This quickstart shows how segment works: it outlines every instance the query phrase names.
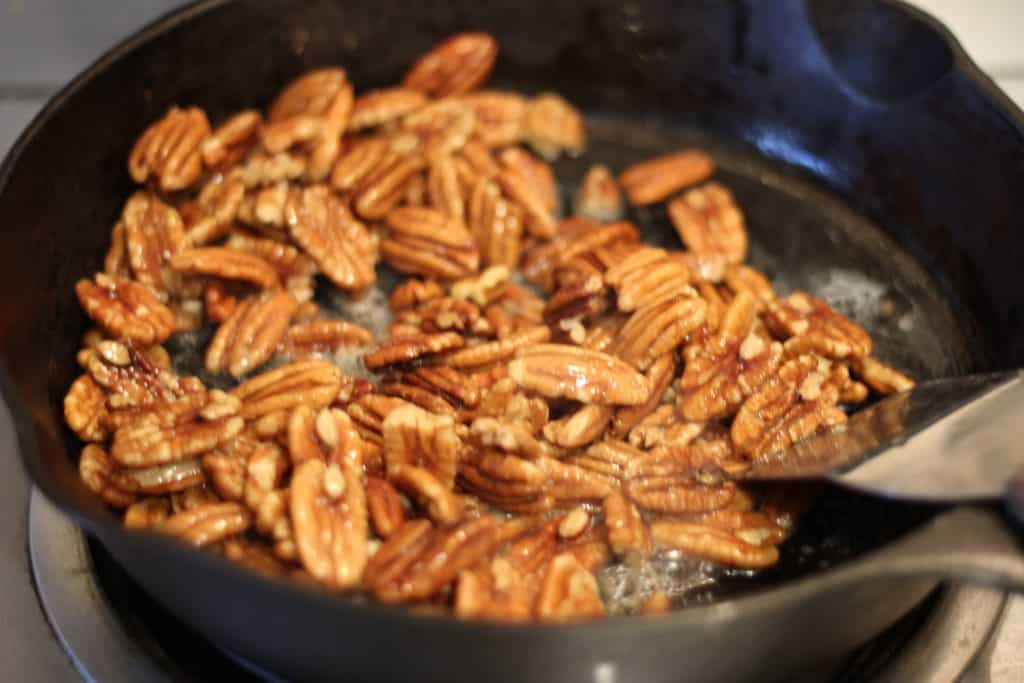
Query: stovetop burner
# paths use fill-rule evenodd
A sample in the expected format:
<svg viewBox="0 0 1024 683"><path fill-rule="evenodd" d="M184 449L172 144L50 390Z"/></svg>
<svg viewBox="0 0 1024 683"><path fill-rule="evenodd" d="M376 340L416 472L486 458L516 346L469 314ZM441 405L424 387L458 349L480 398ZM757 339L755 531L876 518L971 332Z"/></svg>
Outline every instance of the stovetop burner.
<svg viewBox="0 0 1024 683"><path fill-rule="evenodd" d="M29 541L33 572L41 601L54 630L79 672L88 681L152 681L175 683L183 681L230 680L244 683L279 682L283 679L218 649L179 621L144 593L98 544L89 540L36 490L30 500ZM1005 593L975 587L948 585L937 590L928 600L883 634L841 661L830 663L787 683L813 682L858 683L866 680L956 682L985 644L1005 605Z"/></svg>

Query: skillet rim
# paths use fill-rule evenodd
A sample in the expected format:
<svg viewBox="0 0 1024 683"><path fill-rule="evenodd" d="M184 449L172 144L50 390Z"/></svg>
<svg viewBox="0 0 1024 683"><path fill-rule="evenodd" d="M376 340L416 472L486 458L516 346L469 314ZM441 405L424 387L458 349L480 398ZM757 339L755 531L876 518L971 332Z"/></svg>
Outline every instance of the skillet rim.
<svg viewBox="0 0 1024 683"><path fill-rule="evenodd" d="M772 612L803 601L816 594L839 589L863 577L872 577L871 567L893 551L893 546L928 535L936 521L956 513L956 509L937 515L903 535L839 565L789 580L777 587L758 589L748 594L678 610L655 619L639 619L634 616L617 615L595 622L560 624L536 623L514 624L486 621L464 621L449 616L416 614L403 607L393 607L376 603L358 604L342 595L270 578L249 571L221 557L151 533L125 530L109 512L98 513L69 504L40 471L39 451L35 435L36 427L10 378L5 360L0 358L0 394L12 418L16 435L18 456L33 482L60 510L106 545L112 535L118 543L147 546L157 552L190 552L200 571L216 571L232 581L251 584L246 589L281 592L281 597L314 601L322 608L326 601L331 609L347 612L349 617L429 626L433 629L448 629L454 633L483 630L494 634L533 631L571 633L584 637L618 630L628 622L637 634L653 630L707 628L735 620L739 616ZM176 27L237 0L195 0L183 6L166 12L111 47L50 98L15 141L0 165L0 196L4 193L22 154L70 98L85 90L94 79L117 61L130 58L136 50ZM877 0L919 20L940 36L951 52L951 65L944 77L958 71L1019 135L1024 139L1024 112L986 75L968 55L949 29L934 16L901 0ZM798 0L804 11L811 0Z"/></svg>

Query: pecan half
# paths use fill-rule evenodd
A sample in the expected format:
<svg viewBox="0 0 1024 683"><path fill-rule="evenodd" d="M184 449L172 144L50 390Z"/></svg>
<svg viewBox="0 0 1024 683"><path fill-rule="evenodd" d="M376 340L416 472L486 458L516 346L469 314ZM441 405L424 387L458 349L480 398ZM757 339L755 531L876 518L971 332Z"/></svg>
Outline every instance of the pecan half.
<svg viewBox="0 0 1024 683"><path fill-rule="evenodd" d="M476 418L471 424L470 433L470 438L474 444L484 449L494 448L532 460L551 454L551 450L546 444L535 437L532 425L525 421L513 419L499 419L485 416Z"/></svg>
<svg viewBox="0 0 1024 683"><path fill-rule="evenodd" d="M852 366L855 373L874 391L879 394L884 395L906 391L914 387L914 382L910 379L872 356L866 356L853 359Z"/></svg>
<svg viewBox="0 0 1024 683"><path fill-rule="evenodd" d="M285 208L286 219L291 236L316 263L325 276L341 289L348 291L361 290L373 284L375 277L374 267L377 259L371 238L364 225L353 217L344 204L323 185L318 185L307 188L290 196Z"/></svg>
<svg viewBox="0 0 1024 683"><path fill-rule="evenodd" d="M544 428L544 436L555 445L567 448L579 447L591 443L602 435L611 420L615 410L609 406L595 405L583 405L576 411L560 419L548 423Z"/></svg>
<svg viewBox="0 0 1024 683"><path fill-rule="evenodd" d="M183 250L171 259L171 267L179 272L191 275L207 275L225 279L251 283L257 287L268 289L280 287L281 282L275 269L259 256L232 248L222 247L202 247Z"/></svg>
<svg viewBox="0 0 1024 683"><path fill-rule="evenodd" d="M827 381L831 365L827 360L809 354L797 357L787 362L755 392L749 396L738 411L730 429L733 442L741 453L758 457L784 449L796 441L820 430L844 423L847 417L836 405L839 389Z"/></svg>
<svg viewBox="0 0 1024 683"><path fill-rule="evenodd" d="M571 553L563 553L553 557L544 570L544 576L535 602L535 616L542 621L561 622L597 618L605 615L606 611L600 596L596 579Z"/></svg>
<svg viewBox="0 0 1024 683"><path fill-rule="evenodd" d="M366 346L372 342L373 334L364 327L345 320L313 320L292 325L288 330L285 339L288 351L294 355L307 355L325 352L335 353L344 348Z"/></svg>
<svg viewBox="0 0 1024 683"><path fill-rule="evenodd" d="M464 500L440 482L429 470L409 464L397 463L388 466L388 479L396 488L405 493L421 508L432 521L439 525L453 524L461 518L464 508Z"/></svg>
<svg viewBox="0 0 1024 683"><path fill-rule="evenodd" d="M379 537L385 539L392 535L406 520L405 509L398 491L388 480L376 477L367 476L365 486L369 518L374 530Z"/></svg>
<svg viewBox="0 0 1024 683"><path fill-rule="evenodd" d="M524 226L522 211L519 206L503 197L496 183L487 178L481 178L473 187L466 212L468 225L479 248L482 262L491 265L497 264L514 267L519 259Z"/></svg>
<svg viewBox="0 0 1024 683"><path fill-rule="evenodd" d="M493 516L465 520L444 529L433 529L427 520L408 521L384 542L368 563L364 576L364 582L368 590L381 601L390 604L420 600L433 596L457 578L460 572L473 566L493 553L501 539L498 530L498 523Z"/></svg>
<svg viewBox="0 0 1024 683"><path fill-rule="evenodd" d="M197 547L205 547L242 533L251 525L252 517L248 510L237 503L224 502L206 504L171 515L157 527L158 532L176 537L185 542Z"/></svg>
<svg viewBox="0 0 1024 683"><path fill-rule="evenodd" d="M136 282L120 278L113 278L102 273L97 273L94 280L82 279L75 286L76 294L86 314L113 337L131 340L146 346L163 342L173 333L175 321L174 313L168 308L145 286Z"/></svg>
<svg viewBox="0 0 1024 683"><path fill-rule="evenodd" d="M554 93L544 93L531 99L525 114L523 136L526 142L545 159L553 160L563 152L571 156L579 156L584 151L586 139L582 116L573 106L560 96Z"/></svg>
<svg viewBox="0 0 1024 683"><path fill-rule="evenodd" d="M765 322L773 332L787 339L785 345L787 353L794 356L804 353L814 352L831 359L861 358L870 354L872 345L870 336L863 329L834 310L825 302L805 292L795 292L784 298L777 300L765 312Z"/></svg>
<svg viewBox="0 0 1024 683"><path fill-rule="evenodd" d="M461 347L465 341L462 336L454 332L443 332L435 334L424 334L412 337L402 337L386 339L378 344L365 354L364 361L365 366L372 370L400 363L408 363L419 358Z"/></svg>
<svg viewBox="0 0 1024 683"><path fill-rule="evenodd" d="M195 203L196 214L187 221L186 242L193 246L200 246L214 242L228 233L233 225L245 196L245 186L237 175L224 178L214 178L203 187Z"/></svg>
<svg viewBox="0 0 1024 683"><path fill-rule="evenodd" d="M73 382L64 399L63 406L65 421L78 437L87 442L104 442L108 436L105 424L107 412L106 403L107 395L89 374L79 377Z"/></svg>
<svg viewBox="0 0 1024 683"><path fill-rule="evenodd" d="M185 242L184 225L178 212L171 206L163 202L150 192L138 191L131 196L125 205L120 221L124 231L126 253L136 280L148 287L166 300L169 293L177 289L177 279L168 266L174 255L181 250Z"/></svg>
<svg viewBox="0 0 1024 683"><path fill-rule="evenodd" d="M262 122L262 115L257 110L246 110L234 115L216 128L203 142L200 149L203 160L208 169L219 169L233 165L244 153L249 143L257 132Z"/></svg>
<svg viewBox="0 0 1024 683"><path fill-rule="evenodd" d="M241 399L242 405L239 414L247 420L254 420L269 414L284 410L289 410L299 405L308 405L312 407L322 407L331 403L338 394L342 378L341 370L329 362L318 360L305 360L294 362L256 376L232 389L231 393Z"/></svg>
<svg viewBox="0 0 1024 683"><path fill-rule="evenodd" d="M292 462L296 465L310 459L320 460L328 464L352 463L362 466L362 439L346 413L338 409L323 408L318 412L307 406L297 406L289 418L287 439L289 452Z"/></svg>
<svg viewBox="0 0 1024 683"><path fill-rule="evenodd" d="M647 400L650 389L645 379L630 365L608 354L572 346L553 344L538 344L521 350L516 359L509 364L509 376L521 387L538 392L551 398L568 398L582 402L603 405L637 405Z"/></svg>
<svg viewBox="0 0 1024 683"><path fill-rule="evenodd" d="M623 217L624 209L621 192L613 176L607 166L598 164L590 167L585 175L577 194L575 206L577 214L596 221L603 222L617 221Z"/></svg>
<svg viewBox="0 0 1024 683"><path fill-rule="evenodd" d="M343 589L359 584L368 556L368 529L366 499L361 477L360 465L346 460L328 465L319 459L309 459L296 466L292 479L289 506L298 553L304 568L315 578L334 588Z"/></svg>
<svg viewBox="0 0 1024 683"><path fill-rule="evenodd" d="M200 455L237 436L245 425L242 418L230 415L207 420L195 413L192 402L185 398L190 410L180 414L169 413L166 417L159 413L149 418L136 420L116 430L110 449L110 456L121 465L129 467L145 467L173 462Z"/></svg>
<svg viewBox="0 0 1024 683"><path fill-rule="evenodd" d="M549 239L555 235L557 228L557 224L550 209L547 208L545 197L537 188L534 182L517 169L505 168L495 178L505 196L518 205L523 210L525 218L525 227L531 234L544 239Z"/></svg>
<svg viewBox="0 0 1024 683"><path fill-rule="evenodd" d="M547 490L558 507L566 507L572 504L583 502L597 503L619 486L618 479L584 468L570 461L563 461L552 458L541 458L536 462L547 472L549 479Z"/></svg>
<svg viewBox="0 0 1024 683"><path fill-rule="evenodd" d="M156 494L185 492L200 489L205 480L205 474L197 457L151 467L118 469L110 473L110 481L121 490L139 494ZM214 496L210 495L211 500L219 500Z"/></svg>
<svg viewBox="0 0 1024 683"><path fill-rule="evenodd" d="M452 280L465 277L477 271L479 266L479 254L472 237L464 226L437 210L421 207L400 207L387 214L387 221L390 231L389 237L381 243L381 254L385 261L402 272Z"/></svg>
<svg viewBox="0 0 1024 683"><path fill-rule="evenodd" d="M394 312L416 307L422 303L443 297L445 292L435 280L421 280L414 278L409 278L394 288L389 297L389 305Z"/></svg>
<svg viewBox="0 0 1024 683"><path fill-rule="evenodd" d="M515 144L521 140L523 134L524 122L527 109L527 99L517 92L493 90L484 90L462 96L461 100L473 113L476 123L473 134L475 139L488 147L498 147Z"/></svg>
<svg viewBox="0 0 1024 683"><path fill-rule="evenodd" d="M538 326L529 328L510 334L502 339L473 345L444 355L441 359L445 365L455 368L471 368L507 360L516 355L520 350L527 349L546 341L550 338L550 329L544 326Z"/></svg>
<svg viewBox="0 0 1024 683"><path fill-rule="evenodd" d="M121 488L112 478L115 468L115 464L103 447L97 444L88 444L82 451L78 466L80 478L87 488L100 497L104 502L113 507L120 509L126 508L135 502L136 496L134 492Z"/></svg>
<svg viewBox="0 0 1024 683"><path fill-rule="evenodd" d="M616 491L606 496L603 502L603 509L605 517L605 523L608 529L608 542L615 554L620 556L635 553L646 555L651 552L652 546L650 531L637 508L624 495Z"/></svg>
<svg viewBox="0 0 1024 683"><path fill-rule="evenodd" d="M611 426L610 433L615 436L622 437L629 433L631 429L656 410L666 393L675 376L678 364L675 353L667 353L655 359L645 371L645 376L650 388L649 398L643 403L633 406L621 408L616 411Z"/></svg>
<svg viewBox="0 0 1024 683"><path fill-rule="evenodd" d="M226 372L237 378L264 364L274 353L279 343L286 335L291 317L299 304L289 292L279 291L269 291L241 302L217 330L207 349L205 367L211 373Z"/></svg>
<svg viewBox="0 0 1024 683"><path fill-rule="evenodd" d="M408 464L426 468L447 488L451 489L455 480L460 441L456 433L454 420L449 416L442 416L430 413L412 405L405 405L391 411L383 420L382 427L386 463L389 473L395 465Z"/></svg>
<svg viewBox="0 0 1024 683"><path fill-rule="evenodd" d="M749 266L741 264L730 266L725 272L723 278L724 283L732 292L737 294L742 291L747 291L753 295L758 302L759 311L772 304L777 298L770 282L762 273Z"/></svg>
<svg viewBox="0 0 1024 683"><path fill-rule="evenodd" d="M202 173L201 145L211 131L205 112L198 108L181 109L173 106L164 117L149 127L136 142L129 156L128 167L131 176L137 183L144 183L152 176L156 179L161 189L168 192L184 189L196 181Z"/></svg>
<svg viewBox="0 0 1024 683"><path fill-rule="evenodd" d="M735 297L724 314L716 334L704 344L697 344L687 348L685 370L678 384L677 405L680 414L688 420L699 422L732 415L747 397L756 390L770 377L782 362L782 345L765 339L752 331L756 316L757 303L752 294L745 291Z"/></svg>
<svg viewBox="0 0 1024 683"><path fill-rule="evenodd" d="M737 567L746 568L760 568L770 566L778 561L778 550L772 545L761 546L749 543L724 530L700 524L665 520L657 520L651 524L651 534L657 544L663 547L678 549L688 554Z"/></svg>
<svg viewBox="0 0 1024 683"><path fill-rule="evenodd" d="M424 94L416 90L402 87L390 87L365 92L356 98L348 125L348 131L357 131L384 125L398 120L425 105L429 100Z"/></svg>
<svg viewBox="0 0 1024 683"><path fill-rule="evenodd" d="M617 294L617 306L620 311L627 312L668 300L674 300L684 297L693 297L696 293L694 289L688 285L689 270L683 260L672 254L661 249L641 247L625 257L622 261L609 267L604 274L604 282L614 288Z"/></svg>
<svg viewBox="0 0 1024 683"><path fill-rule="evenodd" d="M680 238L690 251L699 256L722 259L726 264L739 264L745 259L748 245L744 219L730 191L719 183L710 183L704 186L690 190L680 197L670 202L667 208L669 216Z"/></svg>
<svg viewBox="0 0 1024 683"><path fill-rule="evenodd" d="M609 351L616 356L642 370L646 370L657 358L672 350L703 323L707 305L703 300L697 297L689 297L673 300L669 299L637 309L620 330Z"/></svg>
<svg viewBox="0 0 1024 683"><path fill-rule="evenodd" d="M487 33L467 32L452 36L433 47L429 52L420 57L405 75L402 82L405 87L432 97L441 97L466 93L478 87L488 78L496 60L498 49L497 41Z"/></svg>
<svg viewBox="0 0 1024 683"><path fill-rule="evenodd" d="M665 199L679 190L706 180L714 171L714 163L710 156L701 150L687 149L630 166L619 175L619 182L625 191L630 203L634 205L643 205L655 203Z"/></svg>
<svg viewBox="0 0 1024 683"><path fill-rule="evenodd" d="M403 378L405 382L433 393L444 399L449 404L458 408L464 407L471 408L476 406L480 400L480 390L474 378L447 366L423 366L405 374Z"/></svg>
<svg viewBox="0 0 1024 683"><path fill-rule="evenodd" d="M531 514L543 512L551 508L553 500L547 493L549 477L545 469L532 462L516 456L486 450L474 453L461 462L458 469L460 486L484 501L502 510L524 514Z"/></svg>

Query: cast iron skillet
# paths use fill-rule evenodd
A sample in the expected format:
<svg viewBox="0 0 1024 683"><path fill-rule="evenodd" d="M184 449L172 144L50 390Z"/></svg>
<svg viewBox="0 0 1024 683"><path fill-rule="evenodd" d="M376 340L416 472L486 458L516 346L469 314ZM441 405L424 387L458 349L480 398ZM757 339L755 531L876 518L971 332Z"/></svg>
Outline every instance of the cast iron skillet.
<svg viewBox="0 0 1024 683"><path fill-rule="evenodd" d="M1024 120L933 20L903 5L875 2L588 0L395 2L210 0L170 15L121 44L55 97L16 144L0 172L0 350L6 369L0 384L17 426L18 452L40 488L100 541L146 590L218 645L295 679L487 681L523 680L582 681L772 680L853 648L905 614L945 576L989 580L1024 575L1017 547L995 511L984 508L939 509L875 502L830 490L807 516L779 566L754 579L732 578L722 587L729 599L660 618L623 619L585 625L512 627L419 616L262 579L161 538L127 533L78 480L74 462L79 446L61 421L61 399L77 372L73 354L86 323L73 296L73 282L99 268L112 224L131 188L124 162L135 135L172 104L203 105L215 121L234 110L266 103L285 82L311 67L341 63L359 89L395 82L413 57L456 29L483 29L496 35L503 49L493 83L528 90L559 90L591 115L591 156L615 166L686 143L712 148L749 219L754 263L780 278L780 290L803 286L822 293L872 331L881 354L921 377L1024 365L1024 289L1019 286L1017 258L1024 250L1024 232L1015 203L1024 195ZM662 212L636 214L652 239L670 239ZM559 173L579 174L582 164L566 161Z"/></svg>

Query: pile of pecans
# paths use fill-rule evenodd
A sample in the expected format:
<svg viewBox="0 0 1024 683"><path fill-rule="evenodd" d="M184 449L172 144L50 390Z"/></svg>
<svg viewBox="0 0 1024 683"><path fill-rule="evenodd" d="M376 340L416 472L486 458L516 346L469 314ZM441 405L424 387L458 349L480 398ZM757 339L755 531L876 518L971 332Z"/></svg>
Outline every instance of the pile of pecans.
<svg viewBox="0 0 1024 683"><path fill-rule="evenodd" d="M759 568L773 564L794 519L787 501L759 498L737 481L753 460L846 420L841 406L911 387L911 381L871 356L870 335L807 292L778 296L765 276L745 264L747 240L743 214L727 188L711 180L715 162L702 150L684 150L613 173L598 164L587 173L570 216L563 218L551 159L584 152L585 136L581 114L561 97L479 89L496 63L497 44L489 34L463 33L441 43L413 65L400 86L356 94L341 68L306 73L283 89L267 112L241 111L212 129L203 110L172 108L137 139L127 166L141 188L126 201L101 272L75 285L82 307L93 323L77 359L83 371L64 399L66 422L85 443L78 467L84 484L124 516L125 526L174 536L269 575L368 593L382 602L428 605L467 618L558 621L598 617L607 611L594 573L612 563L670 551L734 567ZM325 291L358 300L375 286L378 261L410 277L389 292L393 317L385 339L319 305ZM621 194L632 207L663 202L685 248L669 250L642 245ZM202 378L176 372L164 343L173 336L212 328ZM358 348L367 375L345 374L335 359ZM639 612L666 611L674 596L652 593Z"/></svg>

